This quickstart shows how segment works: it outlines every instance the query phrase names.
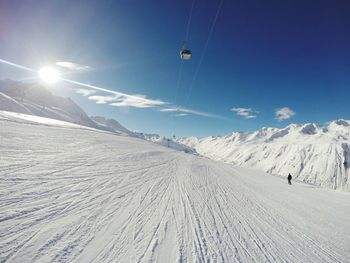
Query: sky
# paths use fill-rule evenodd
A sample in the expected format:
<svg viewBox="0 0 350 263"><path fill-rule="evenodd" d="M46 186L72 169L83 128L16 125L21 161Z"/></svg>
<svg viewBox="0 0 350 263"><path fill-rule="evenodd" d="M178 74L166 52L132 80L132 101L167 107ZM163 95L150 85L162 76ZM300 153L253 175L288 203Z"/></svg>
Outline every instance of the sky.
<svg viewBox="0 0 350 263"><path fill-rule="evenodd" d="M130 130L173 136L195 136L224 135L234 131L247 131L267 127L283 127L291 123L315 122L320 124L339 118L350 119L350 1L299 1L221 0L215 1L191 0L158 0L80 1L2 0L0 4L0 79L13 79L28 82L40 81L36 71L45 66L56 67L61 73L61 80L53 84L45 84L54 94L71 97L90 115L98 115L116 119ZM191 60L182 61L179 54L184 42L192 52ZM35 70L33 72L6 63L14 63Z"/></svg>

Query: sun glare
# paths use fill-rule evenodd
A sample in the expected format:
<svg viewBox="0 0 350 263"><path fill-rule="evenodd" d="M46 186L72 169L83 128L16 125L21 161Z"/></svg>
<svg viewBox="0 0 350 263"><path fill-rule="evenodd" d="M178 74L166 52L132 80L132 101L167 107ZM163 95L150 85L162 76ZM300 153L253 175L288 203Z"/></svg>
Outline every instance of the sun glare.
<svg viewBox="0 0 350 263"><path fill-rule="evenodd" d="M39 75L41 79L45 82L49 84L52 84L58 81L59 79L59 73L57 69L50 67L42 67L39 71Z"/></svg>

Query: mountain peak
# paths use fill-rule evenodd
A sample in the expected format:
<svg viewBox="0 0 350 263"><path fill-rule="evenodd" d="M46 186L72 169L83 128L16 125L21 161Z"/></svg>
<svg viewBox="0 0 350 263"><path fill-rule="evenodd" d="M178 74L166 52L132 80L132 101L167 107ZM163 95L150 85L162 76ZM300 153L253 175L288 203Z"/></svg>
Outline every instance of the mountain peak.
<svg viewBox="0 0 350 263"><path fill-rule="evenodd" d="M350 125L349 121L347 121L343 119L340 119L330 122L333 123L337 125L346 127L350 126Z"/></svg>

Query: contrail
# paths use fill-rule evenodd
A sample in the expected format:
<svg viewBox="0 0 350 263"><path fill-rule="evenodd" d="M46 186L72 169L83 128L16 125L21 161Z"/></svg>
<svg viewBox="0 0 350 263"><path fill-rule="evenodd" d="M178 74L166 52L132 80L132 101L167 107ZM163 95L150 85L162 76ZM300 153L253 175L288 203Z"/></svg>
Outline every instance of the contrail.
<svg viewBox="0 0 350 263"><path fill-rule="evenodd" d="M24 69L24 70L32 72L37 73L37 71L27 67L16 64L2 59L0 59L0 62L6 64L22 69Z"/></svg>

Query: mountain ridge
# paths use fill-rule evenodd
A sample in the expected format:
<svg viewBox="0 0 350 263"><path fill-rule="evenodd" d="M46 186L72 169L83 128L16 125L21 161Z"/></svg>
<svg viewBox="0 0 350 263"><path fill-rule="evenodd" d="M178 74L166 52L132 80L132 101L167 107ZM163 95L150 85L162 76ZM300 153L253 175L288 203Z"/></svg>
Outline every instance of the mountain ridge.
<svg viewBox="0 0 350 263"><path fill-rule="evenodd" d="M130 131L122 125L116 120L111 118L107 118L100 116L88 116L83 109L70 98L66 98L54 95L44 87L35 83L26 83L10 80L0 80L0 111L6 111L52 119L76 124L100 130L139 138L170 148L188 153L196 154L193 148L180 144L171 139L166 138L157 134L149 134Z"/></svg>
<svg viewBox="0 0 350 263"><path fill-rule="evenodd" d="M313 123L299 124L291 124L283 128L263 128L259 130L251 132L234 132L225 136L213 136L201 138L194 137L182 138L178 139L177 141L193 148L200 154L209 158L240 166L262 170L271 174L285 176L290 172L298 180L318 186L346 191L350 191L349 176L350 150L350 121L342 119L338 119L323 125Z"/></svg>

